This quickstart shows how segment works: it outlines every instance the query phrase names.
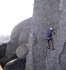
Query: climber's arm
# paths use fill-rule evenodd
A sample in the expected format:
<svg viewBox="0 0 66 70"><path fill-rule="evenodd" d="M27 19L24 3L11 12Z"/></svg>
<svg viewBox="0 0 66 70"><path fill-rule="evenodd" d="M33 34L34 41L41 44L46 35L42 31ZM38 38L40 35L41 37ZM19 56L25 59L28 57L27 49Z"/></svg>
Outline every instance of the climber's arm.
<svg viewBox="0 0 66 70"><path fill-rule="evenodd" d="M56 33L53 31L52 34L53 35Z"/></svg>

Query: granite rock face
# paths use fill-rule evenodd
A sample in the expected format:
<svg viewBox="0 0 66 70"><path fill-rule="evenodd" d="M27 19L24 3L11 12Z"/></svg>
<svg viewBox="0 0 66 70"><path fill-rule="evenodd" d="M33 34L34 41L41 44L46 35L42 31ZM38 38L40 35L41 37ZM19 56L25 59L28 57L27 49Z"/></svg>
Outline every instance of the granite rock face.
<svg viewBox="0 0 66 70"><path fill-rule="evenodd" d="M31 26L30 28L31 24L31 19L33 18L30 18L21 22L17 25L16 25L12 31L11 38L11 39L7 46L6 52L6 56L9 56L13 54L13 52L14 54L16 50L21 44L25 44L28 43L29 34L30 30Z"/></svg>
<svg viewBox="0 0 66 70"><path fill-rule="evenodd" d="M21 32L19 36L19 45L26 44L27 44L29 39L30 29L32 27L29 26Z"/></svg>
<svg viewBox="0 0 66 70"><path fill-rule="evenodd" d="M30 36L29 41L32 41L30 42L29 43L29 44L32 49L32 51L30 48L29 52L30 50L33 56L33 60L32 65L31 67L34 67L32 68L28 67L30 68L27 67L31 65L30 64L29 59L28 60L27 59L28 63L26 66L26 70L66 70L66 65L65 67L66 63L66 60L65 62L66 56L65 52L66 50L66 0L35 0L34 6L34 10L32 22ZM53 39L54 43L53 41L53 45L55 48L55 50L47 49L45 38L45 34L46 30L50 28L50 27L54 28L55 32L55 36L54 34Z"/></svg>
<svg viewBox="0 0 66 70"><path fill-rule="evenodd" d="M59 24L60 24L58 32L58 42L59 40L58 44L59 54L60 52L59 57L59 61L61 68L61 70L66 70L66 65L65 67L66 63L66 60L65 62L66 56L65 52L66 54L66 0L60 0L60 7L61 15L61 19Z"/></svg>

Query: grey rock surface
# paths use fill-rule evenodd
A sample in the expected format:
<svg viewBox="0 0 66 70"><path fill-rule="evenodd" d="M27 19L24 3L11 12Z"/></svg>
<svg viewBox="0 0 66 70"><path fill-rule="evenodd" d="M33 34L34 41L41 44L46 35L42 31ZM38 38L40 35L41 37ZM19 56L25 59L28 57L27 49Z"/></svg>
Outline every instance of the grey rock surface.
<svg viewBox="0 0 66 70"><path fill-rule="evenodd" d="M26 59L26 57L29 51L28 46L24 44L24 45L19 46L16 51L16 54L19 59L24 59L22 60Z"/></svg>
<svg viewBox="0 0 66 70"><path fill-rule="evenodd" d="M30 30L31 26L29 26L26 28L20 33L19 38L19 45L23 44L27 44L29 39Z"/></svg>
<svg viewBox="0 0 66 70"><path fill-rule="evenodd" d="M66 56L65 52L66 54L65 50L66 52L66 13L65 15L66 11L66 0L60 0L60 6L61 16L61 20L59 24L59 29L57 33L58 37L58 45L57 43L59 56L59 61L61 68L61 70L66 70L66 65L65 67L66 63L66 60L65 62Z"/></svg>
<svg viewBox="0 0 66 70"><path fill-rule="evenodd" d="M25 61L23 61L19 59L16 59L12 60L5 65L4 70L25 70Z"/></svg>
<svg viewBox="0 0 66 70"><path fill-rule="evenodd" d="M30 31L31 21L32 18L30 18L19 23L19 24L16 25L12 31L12 33L11 33L11 39L8 45L7 45L7 49L6 49L6 56L9 56L13 54L19 46L20 45L24 43L25 44L25 43L28 43L28 39L29 37L28 37L29 31ZM25 38L25 35L26 35L26 38ZM22 34L22 33L24 33ZM21 36L22 35L22 36ZM27 37L28 37L28 38ZM24 38L25 38L25 39ZM23 41L24 40L24 41Z"/></svg>
<svg viewBox="0 0 66 70"><path fill-rule="evenodd" d="M61 29L59 28L61 16L61 11L59 11L59 8L60 0L55 1L57 0L35 0L34 9L33 18L32 20L31 33L29 33L33 35L29 35L33 37L29 39L32 39L32 45L29 46L32 47L33 59L34 57L33 62L33 69L32 70L61 70L61 67L59 61L58 57L59 59L59 53L62 51L58 50L63 48L60 48L59 40L61 43L61 39L60 40L57 38L61 38L59 35L61 34L59 33L58 32L59 36L58 34L57 36L57 31ZM50 27L54 28L56 33L53 37L53 38L54 43L53 44L55 48L55 50L50 50L52 49L48 50L47 48L45 38L45 34L46 30L50 28ZM32 69L25 69L27 70L31 70Z"/></svg>
<svg viewBox="0 0 66 70"><path fill-rule="evenodd" d="M31 52L30 51L26 57L26 65L25 70L33 70L33 55L32 54L34 53Z"/></svg>
<svg viewBox="0 0 66 70"><path fill-rule="evenodd" d="M59 56L59 59L60 65L62 68L62 70L66 70L66 41L63 46L64 46L62 51Z"/></svg>
<svg viewBox="0 0 66 70"><path fill-rule="evenodd" d="M58 1L54 0L35 0L34 8L34 12L32 22L33 23L31 27L30 39L28 39L32 41L30 43L29 41L30 47L32 47L33 60L32 64L33 62L33 66L30 66L34 68L32 69L31 69L27 66L29 69L25 69L28 70L66 70L66 65L65 67L66 63L66 60L65 62L66 56L65 52L66 50L66 0L56 0ZM53 36L53 42L54 40L53 45L55 48L55 50L50 50L52 49L48 50L47 48L45 38L45 33L48 28L49 28L51 27L55 29L55 36ZM29 60L28 58L28 62L30 63Z"/></svg>

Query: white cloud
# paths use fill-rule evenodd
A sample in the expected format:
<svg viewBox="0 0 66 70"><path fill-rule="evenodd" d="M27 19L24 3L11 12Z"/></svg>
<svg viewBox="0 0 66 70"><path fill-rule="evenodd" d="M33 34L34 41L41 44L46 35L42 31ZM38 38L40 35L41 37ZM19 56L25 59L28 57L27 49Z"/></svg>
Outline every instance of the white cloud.
<svg viewBox="0 0 66 70"><path fill-rule="evenodd" d="M11 32L14 26L23 20L28 18L32 16L33 10L33 1L35 0L0 0L0 35L1 35L5 34L3 35L11 34Z"/></svg>

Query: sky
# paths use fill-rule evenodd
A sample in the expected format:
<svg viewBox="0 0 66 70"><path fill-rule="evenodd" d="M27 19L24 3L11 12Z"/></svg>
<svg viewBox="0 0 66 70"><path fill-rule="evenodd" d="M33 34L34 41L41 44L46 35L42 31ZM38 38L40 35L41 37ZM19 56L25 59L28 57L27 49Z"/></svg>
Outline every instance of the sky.
<svg viewBox="0 0 66 70"><path fill-rule="evenodd" d="M28 18L32 17L33 13L33 6L34 0L0 0L0 35L11 35L11 33L14 27L15 26L20 22L27 19Z"/></svg>

